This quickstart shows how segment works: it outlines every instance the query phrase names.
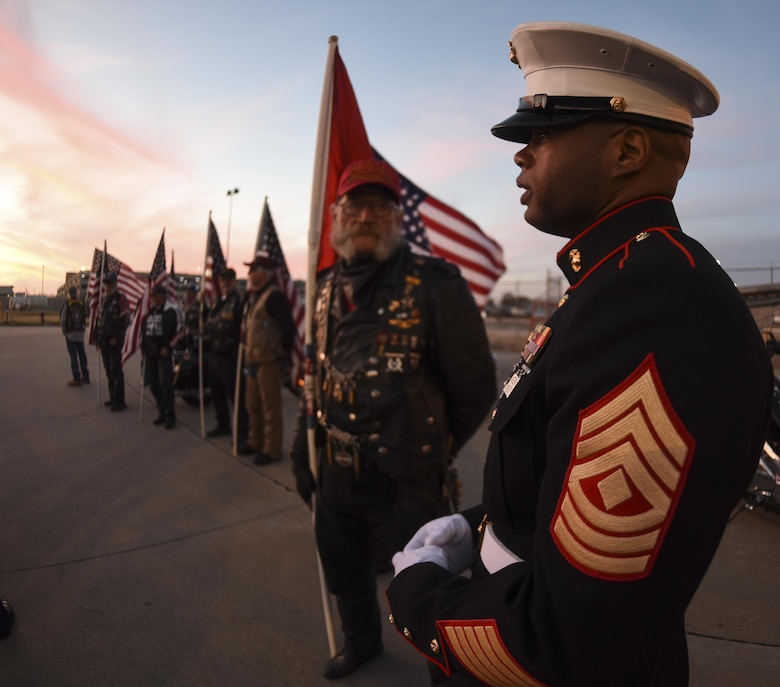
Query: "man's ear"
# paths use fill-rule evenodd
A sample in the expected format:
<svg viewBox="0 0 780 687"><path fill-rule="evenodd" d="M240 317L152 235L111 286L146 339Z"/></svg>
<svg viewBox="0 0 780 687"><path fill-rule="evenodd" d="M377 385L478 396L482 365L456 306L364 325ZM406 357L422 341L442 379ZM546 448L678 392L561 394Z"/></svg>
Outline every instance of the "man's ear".
<svg viewBox="0 0 780 687"><path fill-rule="evenodd" d="M617 152L616 163L618 174L632 174L641 170L650 160L652 146L649 134L644 128L631 126L621 131L616 138Z"/></svg>

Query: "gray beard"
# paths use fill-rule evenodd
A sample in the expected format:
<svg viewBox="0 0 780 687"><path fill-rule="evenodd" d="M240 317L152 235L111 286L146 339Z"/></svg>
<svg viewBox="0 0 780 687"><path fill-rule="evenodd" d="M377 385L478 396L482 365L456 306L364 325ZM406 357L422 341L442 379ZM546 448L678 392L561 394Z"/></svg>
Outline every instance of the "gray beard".
<svg viewBox="0 0 780 687"><path fill-rule="evenodd" d="M389 233L378 236L378 243L374 251L357 251L351 240L351 236L334 227L331 232L330 241L331 245L339 256L345 260L350 261L356 258L373 259L379 262L384 262L392 256L403 241L402 229L399 225Z"/></svg>

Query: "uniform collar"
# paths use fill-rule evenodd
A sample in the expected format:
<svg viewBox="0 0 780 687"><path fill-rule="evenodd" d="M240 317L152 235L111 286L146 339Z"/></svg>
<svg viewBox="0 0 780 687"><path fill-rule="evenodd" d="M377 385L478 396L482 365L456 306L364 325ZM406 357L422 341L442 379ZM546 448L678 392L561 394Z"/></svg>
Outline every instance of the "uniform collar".
<svg viewBox="0 0 780 687"><path fill-rule="evenodd" d="M633 201L611 212L598 220L569 242L557 255L557 264L565 275L571 286L575 286L589 274L608 256L639 236L643 232L659 227L672 230L681 230L671 199L655 196Z"/></svg>

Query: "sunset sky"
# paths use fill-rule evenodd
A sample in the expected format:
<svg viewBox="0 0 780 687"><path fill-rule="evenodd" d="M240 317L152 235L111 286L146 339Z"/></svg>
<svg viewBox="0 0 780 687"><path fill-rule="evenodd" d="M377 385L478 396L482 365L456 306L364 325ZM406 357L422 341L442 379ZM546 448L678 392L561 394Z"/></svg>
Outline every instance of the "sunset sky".
<svg viewBox="0 0 780 687"><path fill-rule="evenodd" d="M537 20L568 20L594 24L633 34L687 60L705 73L721 92L721 106L714 116L696 122L692 159L675 200L684 229L707 246L739 284L770 281L769 265L780 269L780 192L780 91L776 69L780 61L780 11L775 0L736 0L635 2L607 0L524 3L514 0L399 0L381 3L364 0L301 0L289 4L259 0L0 0L0 284L33 294L54 294L68 272L89 266L94 247L103 247L138 271L149 271L163 227L169 262L174 251L176 272L201 271L210 210L230 262L243 274L254 245L265 195L293 276L304 279L315 139L329 35L336 35L373 146L419 186L468 215L504 247L507 270L494 295L506 290L540 296L547 276L559 277L553 258L564 241L539 233L524 222L512 157L518 146L493 138L490 127L513 112L523 90L522 73L508 61L507 40L516 24ZM237 188L231 212L227 190Z"/></svg>

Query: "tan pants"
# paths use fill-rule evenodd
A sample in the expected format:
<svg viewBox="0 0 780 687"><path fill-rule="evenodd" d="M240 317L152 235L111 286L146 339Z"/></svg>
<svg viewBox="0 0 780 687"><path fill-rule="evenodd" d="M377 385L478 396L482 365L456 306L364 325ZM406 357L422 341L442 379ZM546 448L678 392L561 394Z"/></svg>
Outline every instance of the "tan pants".
<svg viewBox="0 0 780 687"><path fill-rule="evenodd" d="M249 425L248 444L253 450L266 453L278 461L282 458L282 439L283 429L281 388L281 367L277 361L260 365L256 375L247 375L245 404L249 417Z"/></svg>

